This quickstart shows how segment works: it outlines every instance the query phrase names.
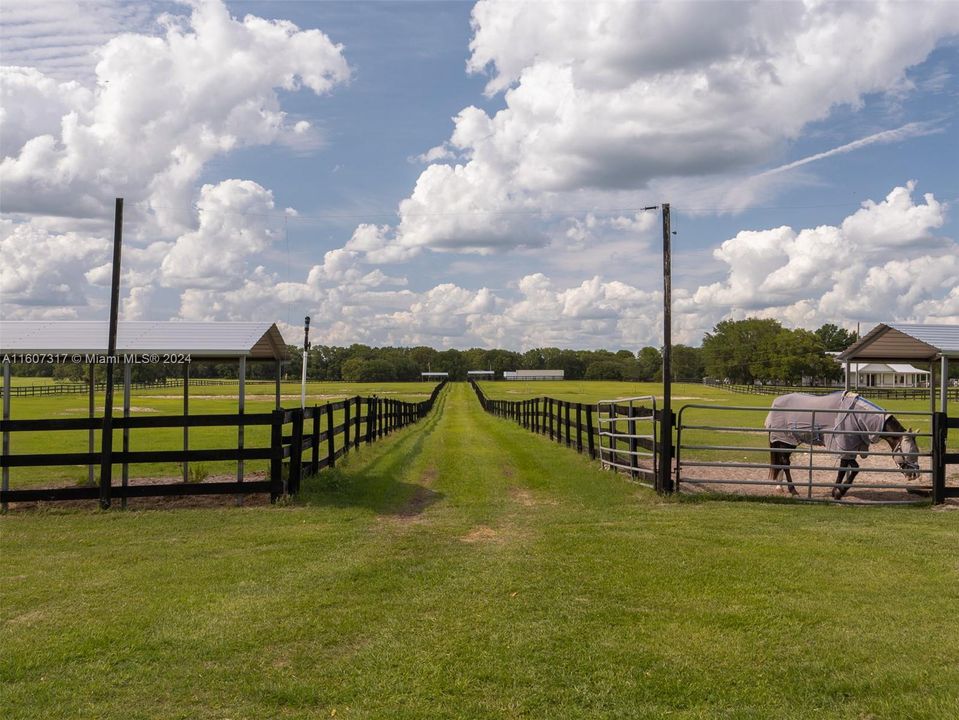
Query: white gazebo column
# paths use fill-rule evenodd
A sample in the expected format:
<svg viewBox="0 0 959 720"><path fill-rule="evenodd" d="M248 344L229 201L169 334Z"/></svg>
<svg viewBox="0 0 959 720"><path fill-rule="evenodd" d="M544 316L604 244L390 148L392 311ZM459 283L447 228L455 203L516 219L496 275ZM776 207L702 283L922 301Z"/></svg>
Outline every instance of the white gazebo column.
<svg viewBox="0 0 959 720"><path fill-rule="evenodd" d="M844 390L848 392L851 387L851 380L850 376L851 368L851 364L848 360L845 364Z"/></svg>
<svg viewBox="0 0 959 720"><path fill-rule="evenodd" d="M4 421L10 420L11 410L11 365L9 359L3 360L3 384L2 417ZM10 455L10 434L8 430L4 429L2 436L2 453L4 457ZM2 490L5 491L9 490L9 467L3 467L2 472ZM7 502L2 503L2 510L6 512L7 506Z"/></svg>

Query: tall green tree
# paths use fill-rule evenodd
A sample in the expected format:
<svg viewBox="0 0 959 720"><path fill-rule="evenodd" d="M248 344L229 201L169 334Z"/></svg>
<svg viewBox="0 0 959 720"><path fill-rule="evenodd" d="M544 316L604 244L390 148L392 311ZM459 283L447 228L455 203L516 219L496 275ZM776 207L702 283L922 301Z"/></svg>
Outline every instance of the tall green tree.
<svg viewBox="0 0 959 720"><path fill-rule="evenodd" d="M827 323L815 330L815 334L822 343L824 350L832 352L841 352L851 345L858 339L855 332L846 330L832 323Z"/></svg>

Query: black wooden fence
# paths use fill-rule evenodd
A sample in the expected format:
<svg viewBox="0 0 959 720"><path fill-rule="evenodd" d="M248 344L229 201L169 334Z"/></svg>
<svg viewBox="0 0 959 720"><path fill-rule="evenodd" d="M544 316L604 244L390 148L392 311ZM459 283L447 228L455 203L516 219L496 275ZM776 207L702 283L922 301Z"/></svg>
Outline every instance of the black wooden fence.
<svg viewBox="0 0 959 720"><path fill-rule="evenodd" d="M120 484L113 484L112 476L102 477L98 486L30 488L0 490L0 503L12 502L99 499L105 508L115 498L197 495L269 493L274 501L283 494L296 494L304 477L334 465L345 454L419 420L431 411L444 384L435 386L429 399L421 402L408 402L387 398L357 396L336 402L304 408L259 413L113 418L113 428L118 430L199 427L271 427L270 442L256 447L241 446L234 448L130 451L125 432L123 450L110 453L105 466L166 462L175 463L270 460L270 470L268 479L250 481L145 484L129 484L125 472ZM102 465L102 452L78 453L4 454L0 460L1 468L53 466ZM46 432L70 430L102 430L104 418L76 418L72 419L0 420L0 432ZM284 474L284 462L289 460L289 472ZM342 435L342 443L335 442Z"/></svg>
<svg viewBox="0 0 959 720"><path fill-rule="evenodd" d="M600 409L598 405L566 401L548 397L539 397L516 401L488 399L476 382L469 380L482 407L488 413L509 419L526 429L545 436L551 440L595 459L600 456L601 438ZM614 467L633 466L629 473L634 479L641 474L635 460L638 447L650 451L655 449L652 440L640 436L637 430L637 423L652 421L662 423L662 411L649 408L625 404L603 403L603 411L615 414L619 423L626 423L628 440L624 442L614 440L604 448L604 460L611 460ZM657 476L656 485L658 489L661 485L661 480Z"/></svg>

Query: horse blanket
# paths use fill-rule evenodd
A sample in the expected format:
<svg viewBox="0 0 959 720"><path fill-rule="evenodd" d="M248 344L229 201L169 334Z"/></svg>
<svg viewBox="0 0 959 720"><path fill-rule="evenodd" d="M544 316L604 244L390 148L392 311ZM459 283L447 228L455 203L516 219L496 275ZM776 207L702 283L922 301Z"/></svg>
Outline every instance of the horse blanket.
<svg viewBox="0 0 959 720"><path fill-rule="evenodd" d="M840 391L824 395L812 395L800 393L793 393L777 397L774 401L765 421L765 426L769 431L770 442L779 441L792 445L802 444L823 446L830 450L842 452L842 459L855 459L857 453L865 457L871 444L879 441L888 415L883 409L857 394ZM870 413L848 412L851 410L874 411Z"/></svg>

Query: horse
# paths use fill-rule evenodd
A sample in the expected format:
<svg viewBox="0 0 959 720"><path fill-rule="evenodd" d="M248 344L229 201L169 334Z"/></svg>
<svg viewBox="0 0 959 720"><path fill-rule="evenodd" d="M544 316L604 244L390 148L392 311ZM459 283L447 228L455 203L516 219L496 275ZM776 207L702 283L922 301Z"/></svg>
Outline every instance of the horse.
<svg viewBox="0 0 959 720"><path fill-rule="evenodd" d="M825 395L814 395L795 393L779 396L773 402L764 424L769 434L770 457L769 480L777 482L782 490L781 473L784 477L790 494L799 495L792 481L789 467L791 454L801 444L820 446L841 452L838 475L831 492L833 499L840 500L850 488L860 468L855 456L867 457L870 444L877 443L881 437L889 446L895 461L908 481L919 478L918 448L913 430L904 428L896 417L860 395L845 390Z"/></svg>

